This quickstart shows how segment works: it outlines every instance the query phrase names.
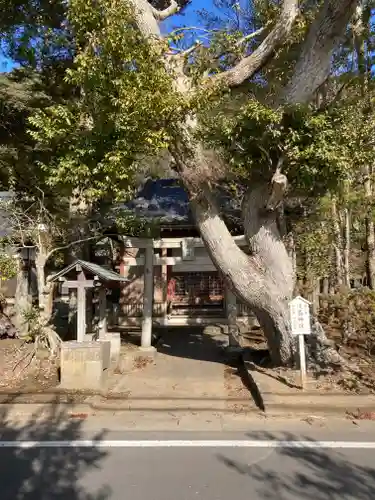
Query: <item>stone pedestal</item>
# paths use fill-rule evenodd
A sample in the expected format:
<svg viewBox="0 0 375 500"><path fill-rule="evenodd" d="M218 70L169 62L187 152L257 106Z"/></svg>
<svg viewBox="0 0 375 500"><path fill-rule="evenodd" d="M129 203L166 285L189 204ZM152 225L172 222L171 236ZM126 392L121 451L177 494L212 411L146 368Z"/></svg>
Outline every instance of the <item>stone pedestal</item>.
<svg viewBox="0 0 375 500"><path fill-rule="evenodd" d="M146 348L139 348L129 349L124 346L120 350L120 355L119 360L117 366L120 373L125 373L133 370L135 364L137 364L141 360L153 361L155 362L157 358L157 351L154 347Z"/></svg>
<svg viewBox="0 0 375 500"><path fill-rule="evenodd" d="M138 357L153 359L154 360L155 359L157 354L157 350L156 348L152 346L146 347L141 346L138 351Z"/></svg>
<svg viewBox="0 0 375 500"><path fill-rule="evenodd" d="M101 389L106 375L106 365L109 366L109 351L110 347L109 342L95 342L97 341L77 342L74 341L62 343L61 352L61 387L65 389L78 390L97 390Z"/></svg>
<svg viewBox="0 0 375 500"><path fill-rule="evenodd" d="M111 342L106 339L98 339L103 345L103 366L106 371L110 366L111 360Z"/></svg>
<svg viewBox="0 0 375 500"><path fill-rule="evenodd" d="M109 358L111 363L117 365L119 360L120 355L121 343L121 338L120 333L113 332L109 333L106 333L99 336L98 340L109 344L110 353L109 354Z"/></svg>

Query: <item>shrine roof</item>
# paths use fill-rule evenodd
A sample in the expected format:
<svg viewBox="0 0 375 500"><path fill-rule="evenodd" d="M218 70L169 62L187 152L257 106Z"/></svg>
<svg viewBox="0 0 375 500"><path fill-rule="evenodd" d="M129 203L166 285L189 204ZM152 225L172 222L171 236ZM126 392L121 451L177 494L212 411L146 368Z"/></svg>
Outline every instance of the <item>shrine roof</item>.
<svg viewBox="0 0 375 500"><path fill-rule="evenodd" d="M124 209L129 210L137 216L141 218L150 219L157 219L162 223L186 224L195 225L190 206L189 198L186 190L177 179L148 179L142 186L133 200L124 205L118 205L115 209ZM223 189L218 189L218 196L219 204L223 212L230 217L237 216L240 208L240 203L238 198L231 195Z"/></svg>
<svg viewBox="0 0 375 500"><path fill-rule="evenodd" d="M130 281L126 278L114 271L94 263L79 259L77 260L49 278L48 281L52 282L58 279L68 273L76 267L74 266L80 265L82 269L98 277L100 280L108 282L125 282Z"/></svg>

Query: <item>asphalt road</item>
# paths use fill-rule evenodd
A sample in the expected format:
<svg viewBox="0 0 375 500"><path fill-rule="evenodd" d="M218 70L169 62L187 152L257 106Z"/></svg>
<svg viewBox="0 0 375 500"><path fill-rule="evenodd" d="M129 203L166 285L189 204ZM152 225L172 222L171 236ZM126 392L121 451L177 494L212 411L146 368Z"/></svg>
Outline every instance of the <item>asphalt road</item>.
<svg viewBox="0 0 375 500"><path fill-rule="evenodd" d="M56 431L50 427L48 431L38 435L38 428L4 433L0 442L0 500L7 500L110 500L189 500L193 499L212 500L325 500L375 500L375 426L360 430L348 425L342 428L299 427L295 430L291 423L283 423L277 430L266 425L261 429L245 433L209 433L205 432L175 433L106 431L105 435L92 429L84 435L79 435L74 425L70 423L62 430ZM20 439L28 448L20 447ZM208 447L207 440L216 442ZM173 446L165 447L171 439ZM79 440L80 446L70 441Z"/></svg>

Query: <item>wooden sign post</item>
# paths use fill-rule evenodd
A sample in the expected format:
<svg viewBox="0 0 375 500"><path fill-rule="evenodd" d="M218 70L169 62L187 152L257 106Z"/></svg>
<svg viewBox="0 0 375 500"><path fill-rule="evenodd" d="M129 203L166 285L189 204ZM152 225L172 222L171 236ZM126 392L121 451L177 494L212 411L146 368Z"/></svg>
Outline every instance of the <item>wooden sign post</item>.
<svg viewBox="0 0 375 500"><path fill-rule="evenodd" d="M298 336L299 342L299 354L300 362L301 384L303 390L305 388L306 378L306 363L305 352L304 335L311 335L311 330L310 307L310 302L300 296L297 296L290 302L289 306L292 335Z"/></svg>

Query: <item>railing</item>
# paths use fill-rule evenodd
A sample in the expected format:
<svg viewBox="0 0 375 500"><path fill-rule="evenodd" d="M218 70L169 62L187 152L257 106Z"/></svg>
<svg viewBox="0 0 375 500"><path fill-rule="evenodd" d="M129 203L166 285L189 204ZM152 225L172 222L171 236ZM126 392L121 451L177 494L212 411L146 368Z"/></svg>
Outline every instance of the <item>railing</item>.
<svg viewBox="0 0 375 500"><path fill-rule="evenodd" d="M185 307L182 309L178 309L172 310L172 316L180 316L178 315L190 316L190 315L195 317L199 315L203 317L210 317L216 312L217 316L225 315L225 309L220 307L214 308ZM143 314L143 305L141 301L140 303L124 303L120 305L119 315L132 318L140 318ZM252 317L254 315L249 308L242 304L237 304L238 317ZM153 303L153 317L162 317L164 314L164 303Z"/></svg>
<svg viewBox="0 0 375 500"><path fill-rule="evenodd" d="M130 303L120 304L120 308L119 313L121 316L132 317L142 317L143 313L143 306L142 302L138 303ZM163 303L153 303L153 317L159 317L163 316Z"/></svg>

